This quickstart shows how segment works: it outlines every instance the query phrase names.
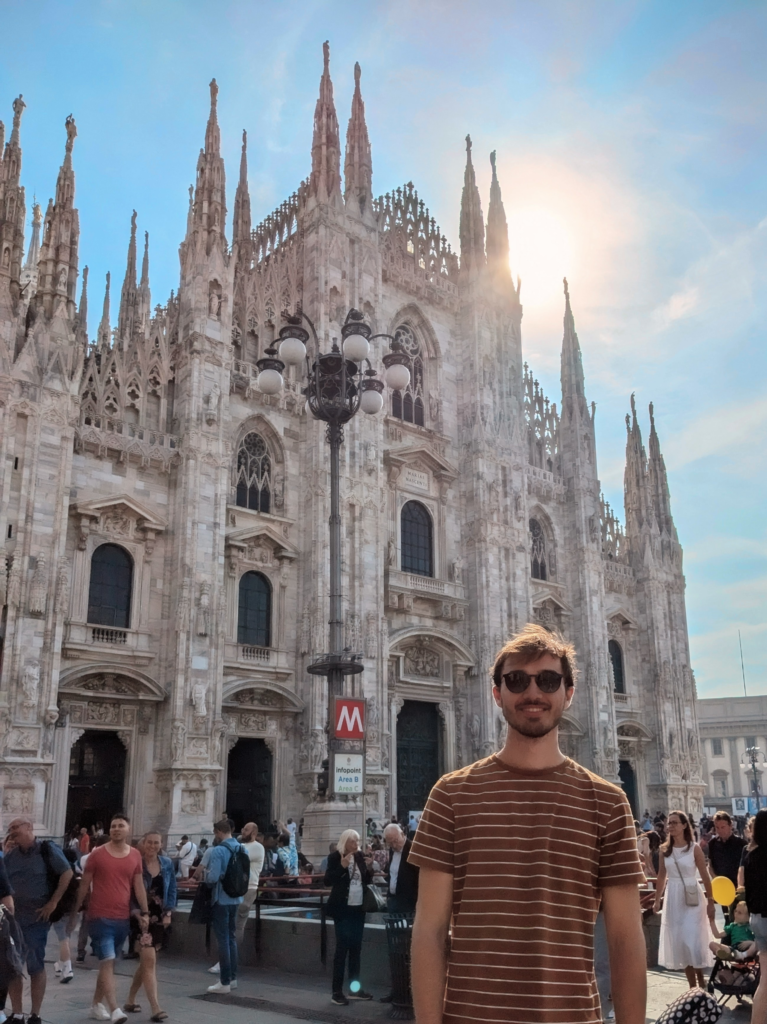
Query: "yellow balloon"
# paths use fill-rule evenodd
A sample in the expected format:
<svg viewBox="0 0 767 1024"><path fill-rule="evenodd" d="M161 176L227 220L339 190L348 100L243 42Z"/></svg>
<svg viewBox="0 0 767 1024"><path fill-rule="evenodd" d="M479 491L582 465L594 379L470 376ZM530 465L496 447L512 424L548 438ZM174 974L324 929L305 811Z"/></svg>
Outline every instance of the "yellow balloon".
<svg viewBox="0 0 767 1024"><path fill-rule="evenodd" d="M725 876L717 876L712 879L712 893L715 901L723 906L730 906L735 899L736 895L736 890L735 886L731 880Z"/></svg>

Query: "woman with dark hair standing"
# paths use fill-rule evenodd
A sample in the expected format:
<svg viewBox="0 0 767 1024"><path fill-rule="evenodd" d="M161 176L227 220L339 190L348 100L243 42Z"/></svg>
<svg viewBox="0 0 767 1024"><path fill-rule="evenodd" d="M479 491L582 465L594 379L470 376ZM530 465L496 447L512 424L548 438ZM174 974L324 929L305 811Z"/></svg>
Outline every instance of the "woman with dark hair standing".
<svg viewBox="0 0 767 1024"><path fill-rule="evenodd" d="M745 885L745 900L750 912L750 925L755 937L760 961L760 981L753 999L751 1024L767 1024L767 941L767 810L761 809L750 821L752 828L749 844L743 851L738 878L739 884Z"/></svg>
<svg viewBox="0 0 767 1024"><path fill-rule="evenodd" d="M143 877L149 911L149 928L142 932L135 911L131 919L131 936L132 946L139 955L139 965L131 983L128 999L123 1008L130 1013L141 1012L141 1007L135 1002L139 990L143 985L150 1004L151 1013L150 1021L159 1022L166 1020L169 1015L159 1006L156 972L156 953L165 945L172 912L177 903L177 888L175 874L171 860L161 854L162 840L159 833L152 831L145 833L138 845L143 860Z"/></svg>
<svg viewBox="0 0 767 1024"><path fill-rule="evenodd" d="M654 909L658 914L662 896L666 892L661 925L658 963L669 970L684 970L690 988L704 987L703 969L713 965L713 958L709 947L707 901L713 906L711 883L703 853L694 841L690 819L683 811L670 811L667 821L668 838L661 848ZM701 892L698 877L702 880L706 899Z"/></svg>

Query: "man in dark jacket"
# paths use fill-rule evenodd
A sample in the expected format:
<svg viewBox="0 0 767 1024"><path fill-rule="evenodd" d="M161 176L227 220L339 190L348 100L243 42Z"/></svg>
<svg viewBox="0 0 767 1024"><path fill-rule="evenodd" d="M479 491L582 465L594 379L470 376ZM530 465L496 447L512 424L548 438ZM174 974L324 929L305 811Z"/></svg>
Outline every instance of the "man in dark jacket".
<svg viewBox="0 0 767 1024"><path fill-rule="evenodd" d="M734 834L731 816L725 811L717 811L714 816L714 827L716 834L709 842L707 852L713 876L724 876L730 879L737 888L737 876L743 849L746 844L746 840Z"/></svg>
<svg viewBox="0 0 767 1024"><path fill-rule="evenodd" d="M388 901L387 906L388 913L414 914L418 895L418 886L419 868L407 861L411 846L411 840L407 838L399 825L391 823L384 830L384 840L390 852L386 872Z"/></svg>

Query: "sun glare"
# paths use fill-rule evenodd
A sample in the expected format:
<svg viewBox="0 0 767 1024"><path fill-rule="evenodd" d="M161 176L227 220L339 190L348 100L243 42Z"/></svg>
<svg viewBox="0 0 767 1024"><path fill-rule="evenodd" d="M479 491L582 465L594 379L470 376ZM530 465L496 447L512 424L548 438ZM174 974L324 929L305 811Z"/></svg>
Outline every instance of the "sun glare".
<svg viewBox="0 0 767 1024"><path fill-rule="evenodd" d="M543 208L523 207L511 211L509 216L510 262L514 277L519 276L522 282L522 302L524 306L545 306L561 296L563 277L574 274L573 257L573 240L567 226L557 215Z"/></svg>

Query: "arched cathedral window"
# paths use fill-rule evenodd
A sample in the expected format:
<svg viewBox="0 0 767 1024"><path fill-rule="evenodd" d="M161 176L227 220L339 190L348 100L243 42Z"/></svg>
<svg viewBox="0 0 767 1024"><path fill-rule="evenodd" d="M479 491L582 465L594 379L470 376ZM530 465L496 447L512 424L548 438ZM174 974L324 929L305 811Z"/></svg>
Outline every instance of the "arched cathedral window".
<svg viewBox="0 0 767 1024"><path fill-rule="evenodd" d="M424 505L416 501L407 501L401 510L401 570L428 577L433 577L433 530L431 517Z"/></svg>
<svg viewBox="0 0 767 1024"><path fill-rule="evenodd" d="M91 568L88 605L88 623L126 629L130 627L130 610L132 590L133 562L126 549L114 544L103 544L94 551L91 561Z"/></svg>
<svg viewBox="0 0 767 1024"><path fill-rule="evenodd" d="M400 343L402 349L409 357L410 383L404 392L394 391L392 395L392 416L420 426L424 426L424 371L422 351L420 342L411 328L406 325L401 325L394 332L395 341Z"/></svg>
<svg viewBox="0 0 767 1024"><path fill-rule="evenodd" d="M531 576L533 579L548 580L548 575L546 544L545 535L542 527L539 521L533 518L529 522L529 526L531 542Z"/></svg>
<svg viewBox="0 0 767 1024"><path fill-rule="evenodd" d="M623 653L620 645L615 639L610 639L608 643L608 651L612 667L614 683L614 692L621 694L625 694L625 683Z"/></svg>
<svg viewBox="0 0 767 1024"><path fill-rule="evenodd" d="M269 512L272 488L271 475L271 461L264 438L256 432L250 432L242 439L237 456L236 489L236 505L262 512Z"/></svg>
<svg viewBox="0 0 767 1024"><path fill-rule="evenodd" d="M241 577L239 589L238 625L238 644L261 647L269 647L271 640L271 603L272 595L270 583L260 572L248 571Z"/></svg>

